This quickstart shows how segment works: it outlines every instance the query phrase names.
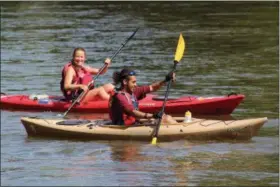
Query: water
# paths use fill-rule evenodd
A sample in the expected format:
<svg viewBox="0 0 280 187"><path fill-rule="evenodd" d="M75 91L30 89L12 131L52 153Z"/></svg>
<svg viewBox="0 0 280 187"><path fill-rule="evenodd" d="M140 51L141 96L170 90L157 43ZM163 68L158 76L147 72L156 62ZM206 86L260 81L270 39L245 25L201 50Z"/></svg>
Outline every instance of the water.
<svg viewBox="0 0 280 187"><path fill-rule="evenodd" d="M193 95L205 96L224 95L234 92L245 94L246 98L232 114L236 118L268 117L269 121L261 129L259 135L248 141L190 141L158 142L157 146L152 146L149 142L117 141L88 141L64 140L28 137L20 121L21 116L54 116L59 113L35 113L1 110L1 185L96 185L147 186L151 185L214 186L243 186L247 185L262 186L279 186L279 41L278 37L279 29L279 2L114 2L1 2L1 91L10 94L30 94L34 93L60 95L59 85L61 67L70 60L73 49L80 46L87 50L87 63L95 67L101 67L104 59L114 54L124 40L138 27L141 27L134 37L115 58L107 74L98 78L98 84L110 82L113 71L119 70L124 66L129 66L138 72L138 84L144 84L163 79L172 66L179 34L183 33L186 43L185 55L177 68L177 82L171 88L170 96ZM156 93L163 96L165 89L161 89Z"/></svg>

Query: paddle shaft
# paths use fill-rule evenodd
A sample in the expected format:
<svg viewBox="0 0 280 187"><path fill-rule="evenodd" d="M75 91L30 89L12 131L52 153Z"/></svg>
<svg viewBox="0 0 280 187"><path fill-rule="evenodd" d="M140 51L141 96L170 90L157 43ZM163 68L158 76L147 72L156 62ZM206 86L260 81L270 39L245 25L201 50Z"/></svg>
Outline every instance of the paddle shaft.
<svg viewBox="0 0 280 187"><path fill-rule="evenodd" d="M131 38L135 35L139 28L139 26L133 33L131 36L126 39L124 43L122 43L118 50L112 55L110 59L113 60L115 57L122 49ZM82 91L82 93L80 93L80 94L75 100L65 113L64 112L63 117L65 117L69 111L73 108L74 105L82 99L87 92ZM88 87L98 78L101 73L108 65L109 64L104 64L103 66L94 77L92 81L87 84Z"/></svg>
<svg viewBox="0 0 280 187"><path fill-rule="evenodd" d="M131 38L135 35L139 28L139 27L137 28L136 29L131 36L126 39L124 43L122 43L118 50L109 58L112 60L116 57L116 56L122 49ZM106 63L100 70L96 76L94 77L93 81L91 81L88 85L88 86L96 80L100 74L108 65Z"/></svg>
<svg viewBox="0 0 280 187"><path fill-rule="evenodd" d="M160 118L157 120L156 129L155 129L153 137L158 137L158 133L161 121L162 121L162 116L163 116L166 103L167 99L168 99L169 91L169 90L171 86L171 80L168 81L167 89L165 93L165 96L161 111L160 112ZM174 65L172 71L173 72L175 72L176 68L176 67L178 63L177 61L174 61Z"/></svg>

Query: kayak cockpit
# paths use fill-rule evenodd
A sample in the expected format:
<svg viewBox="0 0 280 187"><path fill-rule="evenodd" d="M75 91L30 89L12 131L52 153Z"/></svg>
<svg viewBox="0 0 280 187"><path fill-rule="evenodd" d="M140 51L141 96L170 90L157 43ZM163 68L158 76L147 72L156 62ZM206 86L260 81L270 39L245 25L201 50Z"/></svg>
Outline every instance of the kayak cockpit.
<svg viewBox="0 0 280 187"><path fill-rule="evenodd" d="M124 128L124 129L133 127L146 126L155 126L155 124L147 121L144 121L140 123L130 126L128 126L112 124L112 121L110 120L105 120L101 119L99 120L95 120L77 119L69 119L65 120L56 122L56 125L71 126L87 125L87 127L99 126L102 127L119 128Z"/></svg>

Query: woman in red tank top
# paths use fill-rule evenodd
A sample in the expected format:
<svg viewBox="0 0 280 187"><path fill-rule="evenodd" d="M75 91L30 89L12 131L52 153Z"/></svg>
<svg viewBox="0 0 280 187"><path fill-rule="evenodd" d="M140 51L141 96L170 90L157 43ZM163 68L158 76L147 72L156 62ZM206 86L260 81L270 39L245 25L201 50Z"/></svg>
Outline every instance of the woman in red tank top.
<svg viewBox="0 0 280 187"><path fill-rule="evenodd" d="M105 100L109 100L110 96L109 94L115 87L111 84L106 84L95 89L93 84L88 88L87 84L92 81L92 75L96 75L100 70L96 68L93 68L89 66L85 65L86 55L85 49L81 48L76 48L73 52L72 61L65 65L62 71L62 78L60 83L61 89L64 95L67 100L73 100L79 96L82 91L86 92L86 95L82 98L81 102L86 102L95 100L100 99ZM100 74L103 74L107 72L108 68L111 63L111 59L107 58L104 63L108 65L103 70Z"/></svg>

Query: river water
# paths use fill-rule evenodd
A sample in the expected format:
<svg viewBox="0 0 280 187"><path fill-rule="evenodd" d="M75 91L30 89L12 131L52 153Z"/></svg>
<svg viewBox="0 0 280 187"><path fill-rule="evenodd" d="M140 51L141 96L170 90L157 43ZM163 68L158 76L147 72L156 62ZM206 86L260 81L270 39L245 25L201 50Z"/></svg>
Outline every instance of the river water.
<svg viewBox="0 0 280 187"><path fill-rule="evenodd" d="M122 43L137 27L141 27L134 37L115 58L108 72L97 80L100 85L111 81L112 72L128 65L138 72L138 84L144 84L163 79L165 75L172 67L179 34L183 34L186 44L185 54L177 69L177 83L171 86L170 96L192 95L207 96L225 95L232 92L245 94L246 98L231 115L237 118L268 117L268 121L261 129L258 135L247 141L190 141L158 142L156 147L147 142L119 141L88 141L64 140L28 137L20 121L20 117L29 115L46 116L57 116L53 112L37 113L1 110L1 185L23 185L32 186L50 185L131 186L149 186L154 185L163 186L279 186L279 15L279 2L198 2L17 2L1 3L1 92L9 94L30 94L34 93L56 95L60 95L59 84L62 66L71 59L71 53L75 47L84 47L87 51L87 63L95 67L101 67L104 59L111 56L120 47ZM163 95L165 90L163 87L157 94Z"/></svg>

